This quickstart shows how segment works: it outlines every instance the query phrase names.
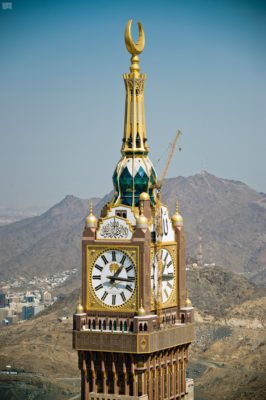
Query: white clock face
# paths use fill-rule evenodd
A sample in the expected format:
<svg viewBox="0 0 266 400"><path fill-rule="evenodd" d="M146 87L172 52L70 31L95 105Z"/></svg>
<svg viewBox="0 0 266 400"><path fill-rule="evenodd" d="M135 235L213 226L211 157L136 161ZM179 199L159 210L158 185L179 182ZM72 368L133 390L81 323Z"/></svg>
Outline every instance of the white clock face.
<svg viewBox="0 0 266 400"><path fill-rule="evenodd" d="M92 268L91 279L91 284L97 298L105 305L112 307L118 307L126 303L132 296L135 290L136 282L136 271L134 263L128 254L122 251L112 249L104 252L97 258Z"/></svg>
<svg viewBox="0 0 266 400"><path fill-rule="evenodd" d="M169 252L165 249L160 249L156 254L153 260L151 268L151 288L154 294L154 298L162 303L166 303L170 297L172 293L174 285L174 267L173 260ZM161 287L160 294L158 291L159 287Z"/></svg>

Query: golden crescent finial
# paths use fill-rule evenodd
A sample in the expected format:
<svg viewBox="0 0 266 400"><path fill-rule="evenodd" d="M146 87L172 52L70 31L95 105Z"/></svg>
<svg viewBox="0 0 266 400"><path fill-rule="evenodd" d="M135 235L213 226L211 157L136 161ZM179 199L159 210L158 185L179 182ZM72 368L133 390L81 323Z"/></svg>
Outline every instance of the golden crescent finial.
<svg viewBox="0 0 266 400"><path fill-rule="evenodd" d="M141 23L139 21L138 24L139 34L137 43L134 42L131 33L132 19L127 22L127 23L125 31L125 41L126 47L128 51L132 56L140 54L143 50L145 45L145 37L143 28Z"/></svg>

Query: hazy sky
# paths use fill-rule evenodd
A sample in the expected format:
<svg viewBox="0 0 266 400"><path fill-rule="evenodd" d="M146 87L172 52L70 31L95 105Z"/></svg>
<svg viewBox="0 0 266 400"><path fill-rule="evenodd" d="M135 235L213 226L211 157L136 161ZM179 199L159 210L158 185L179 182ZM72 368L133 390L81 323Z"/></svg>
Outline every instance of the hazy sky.
<svg viewBox="0 0 266 400"><path fill-rule="evenodd" d="M119 158L122 139L125 91L122 74L128 71L130 59L124 44L124 31L127 20L133 18L133 32L136 38L138 19L143 23L147 46L141 56L141 70L148 75L145 93L145 103L150 156L154 162L167 147L179 127L184 132L179 144L183 150L176 153L169 170L168 177L192 175L204 170L224 178L241 180L257 190L266 192L266 170L265 165L266 137L266 1L173 0L155 1L75 0L69 1L31 0L12 0L12 10L4 10L4 2L0 2L0 98L1 113L0 124L0 206L51 206L69 193L80 197L101 196L112 188L112 173ZM159 176L166 159L156 167Z"/></svg>

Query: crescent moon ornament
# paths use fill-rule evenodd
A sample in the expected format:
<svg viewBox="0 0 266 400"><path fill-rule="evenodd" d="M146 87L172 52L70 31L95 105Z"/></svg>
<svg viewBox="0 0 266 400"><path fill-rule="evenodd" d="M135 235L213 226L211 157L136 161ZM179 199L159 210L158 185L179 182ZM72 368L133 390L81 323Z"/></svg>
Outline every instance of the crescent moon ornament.
<svg viewBox="0 0 266 400"><path fill-rule="evenodd" d="M125 31L125 41L126 47L128 51L132 56L140 54L143 50L145 45L145 37L143 28L141 23L139 21L138 24L138 31L139 31L137 44L135 43L132 37L131 33L132 19L127 22L127 23Z"/></svg>

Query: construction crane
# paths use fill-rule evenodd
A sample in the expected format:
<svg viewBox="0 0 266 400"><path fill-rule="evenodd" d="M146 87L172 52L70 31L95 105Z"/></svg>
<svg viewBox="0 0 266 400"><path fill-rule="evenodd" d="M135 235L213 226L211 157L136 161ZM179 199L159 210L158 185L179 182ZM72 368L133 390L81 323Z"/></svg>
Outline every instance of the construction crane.
<svg viewBox="0 0 266 400"><path fill-rule="evenodd" d="M176 133L174 140L170 144L170 149L169 153L167 157L166 163L161 176L156 185L156 188L160 191L162 186L168 170L173 156L175 151L177 142L179 139L182 133L179 129Z"/></svg>
<svg viewBox="0 0 266 400"><path fill-rule="evenodd" d="M181 131L178 130L173 141L170 145L170 150L161 177L155 186L157 190L158 201L156 202L155 209L155 232L154 255L154 262L157 268L157 289L155 295L155 304L156 312L158 316L159 327L163 326L162 325L162 277L163 273L164 265L162 258L162 250L160 246L162 235L161 205L160 196L161 189L173 156L175 151L177 142L181 135Z"/></svg>

